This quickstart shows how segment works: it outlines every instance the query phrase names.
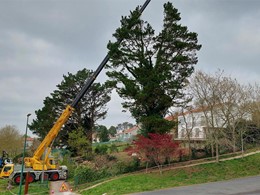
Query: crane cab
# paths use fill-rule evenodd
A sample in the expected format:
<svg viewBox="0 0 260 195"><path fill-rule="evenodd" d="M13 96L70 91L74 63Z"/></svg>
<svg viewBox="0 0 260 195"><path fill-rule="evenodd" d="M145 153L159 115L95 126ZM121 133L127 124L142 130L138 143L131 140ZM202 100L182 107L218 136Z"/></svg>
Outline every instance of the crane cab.
<svg viewBox="0 0 260 195"><path fill-rule="evenodd" d="M0 174L0 178L8 178L14 170L14 164L8 164L4 165L4 166L1 170Z"/></svg>

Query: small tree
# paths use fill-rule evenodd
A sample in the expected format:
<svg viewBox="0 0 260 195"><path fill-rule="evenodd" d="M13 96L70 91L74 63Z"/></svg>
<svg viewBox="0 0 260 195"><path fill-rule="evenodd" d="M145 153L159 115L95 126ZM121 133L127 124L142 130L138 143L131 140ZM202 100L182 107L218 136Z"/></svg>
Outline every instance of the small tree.
<svg viewBox="0 0 260 195"><path fill-rule="evenodd" d="M158 167L160 171L161 174L162 172L162 164L166 162L166 161L170 161L171 157L176 153L179 147L179 143L174 141L172 135L170 134L162 134L150 133L149 132L148 137L146 137L142 135L138 135L136 140L133 142L134 146L131 150L130 148L130 154L138 154L136 155L142 159L140 160L147 162L147 166L148 164L149 163L155 163Z"/></svg>
<svg viewBox="0 0 260 195"><path fill-rule="evenodd" d="M21 153L21 149L23 146L24 138L19 132L15 126L6 125L5 127L0 128L0 151L6 151L8 154L11 159Z"/></svg>
<svg viewBox="0 0 260 195"><path fill-rule="evenodd" d="M182 118L184 123L182 124L181 122L180 124L185 131L185 135L184 135L188 142L188 154L190 161L192 158L191 149L192 151L191 144L191 140L193 131L195 124L195 119L196 121L193 111L193 107L191 106L186 105L181 108L181 116Z"/></svg>
<svg viewBox="0 0 260 195"><path fill-rule="evenodd" d="M100 125L96 127L96 130L98 134L100 141L101 142L108 142L109 140L109 132L106 126Z"/></svg>
<svg viewBox="0 0 260 195"><path fill-rule="evenodd" d="M111 126L108 130L109 134L110 135L114 137L116 135L117 131L115 126Z"/></svg>
<svg viewBox="0 0 260 195"><path fill-rule="evenodd" d="M215 74L207 74L200 71L195 73L191 81L189 86L194 97L195 103L203 109L203 110L207 125L207 139L211 145L212 151L212 155L214 155L214 149L216 153L216 159L218 162L219 148L222 147L228 149L232 148L234 153L238 149L237 144L240 143L241 135L242 132L238 132L237 129L241 129L239 121L244 120L248 120L251 118L250 107L251 104L255 98L253 96L252 87L240 84L234 79L230 77L225 76L223 71L218 70Z"/></svg>
<svg viewBox="0 0 260 195"><path fill-rule="evenodd" d="M79 128L76 130L72 131L69 135L68 143L70 147L75 153L77 155L82 155L86 154L89 149L90 145L83 128Z"/></svg>
<svg viewBox="0 0 260 195"><path fill-rule="evenodd" d="M34 138L36 139L33 139L32 145L30 146L28 152L29 156L33 156L33 154L36 150L40 144L41 143L38 139Z"/></svg>
<svg viewBox="0 0 260 195"><path fill-rule="evenodd" d="M118 132L128 129L132 128L134 125L132 123L126 122L121 123L119 124L115 127L117 132Z"/></svg>

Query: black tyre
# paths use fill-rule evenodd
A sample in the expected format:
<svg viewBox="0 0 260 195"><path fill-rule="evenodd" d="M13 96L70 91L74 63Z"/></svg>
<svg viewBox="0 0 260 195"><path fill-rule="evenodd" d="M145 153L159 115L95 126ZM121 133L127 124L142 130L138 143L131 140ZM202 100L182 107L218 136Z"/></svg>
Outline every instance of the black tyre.
<svg viewBox="0 0 260 195"><path fill-rule="evenodd" d="M50 179L50 180L55 181L57 181L59 178L59 174L56 172L55 172L51 174Z"/></svg>
<svg viewBox="0 0 260 195"><path fill-rule="evenodd" d="M35 181L35 175L31 173L30 173L28 178L28 182L31 183Z"/></svg>
<svg viewBox="0 0 260 195"><path fill-rule="evenodd" d="M13 178L13 182L17 185L19 185L21 180L20 173L18 176L18 174ZM24 181L24 176L23 179Z"/></svg>

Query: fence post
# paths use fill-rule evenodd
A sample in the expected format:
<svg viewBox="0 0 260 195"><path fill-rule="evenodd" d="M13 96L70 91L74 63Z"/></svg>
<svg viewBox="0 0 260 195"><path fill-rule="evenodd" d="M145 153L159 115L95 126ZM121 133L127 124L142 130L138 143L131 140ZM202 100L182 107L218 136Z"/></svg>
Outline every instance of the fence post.
<svg viewBox="0 0 260 195"><path fill-rule="evenodd" d="M29 170L26 174L26 180L25 184L24 195L28 194L29 178L30 173Z"/></svg>

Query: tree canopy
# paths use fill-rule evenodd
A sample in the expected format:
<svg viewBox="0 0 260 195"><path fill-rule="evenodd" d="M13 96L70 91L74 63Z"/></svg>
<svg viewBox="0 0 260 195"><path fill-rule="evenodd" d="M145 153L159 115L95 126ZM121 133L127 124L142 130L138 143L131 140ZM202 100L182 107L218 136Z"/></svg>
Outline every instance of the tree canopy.
<svg viewBox="0 0 260 195"><path fill-rule="evenodd" d="M79 71L75 74L69 73L63 76L63 79L60 84L57 85L57 89L52 92L50 96L45 98L43 108L35 111L36 117L30 125L30 129L36 134L42 138L44 138L51 128L56 120L60 115L67 105L71 103L76 96L84 85L86 80L94 73L90 70L84 69ZM95 122L99 119L105 118L107 111L106 104L110 101L110 97L111 89L107 84L93 83L89 90L83 97L76 107L75 110L70 118L59 134L57 140L56 144L63 145L67 146L68 142L68 133L79 128L83 128L89 142L91 144L92 136L92 130L94 127Z"/></svg>
<svg viewBox="0 0 260 195"><path fill-rule="evenodd" d="M256 102L253 96L255 90L249 85L240 84L237 80L229 76L224 76L224 71L219 70L213 74L208 74L198 70L192 77L190 81L189 89L193 97L193 101L196 106L203 109L203 116L205 119L205 124L206 128L205 131L207 138L207 142L211 145L212 157L215 150L217 161L220 148L219 147L227 149L232 148L233 152L237 152L241 139L241 135L243 134L253 126L249 123L251 127L250 128L245 126L245 121L251 121L252 115L252 107Z"/></svg>
<svg viewBox="0 0 260 195"><path fill-rule="evenodd" d="M109 132L106 126L102 125L97 125L99 126L96 126L95 130L96 130L100 140L100 142L108 142L109 140Z"/></svg>
<svg viewBox="0 0 260 195"><path fill-rule="evenodd" d="M21 150L23 146L24 139L15 126L13 126L7 125L7 126L0 128L0 152L5 151L8 153L9 157L13 158L14 157L22 152Z"/></svg>
<svg viewBox="0 0 260 195"><path fill-rule="evenodd" d="M173 138L171 134L159 134L149 133L147 138L141 135L138 135L136 140L134 141L133 142L133 147L128 148L127 150L130 155L135 156L135 155L143 161L151 163L155 163L159 168L160 169L162 164L166 162L167 160L170 161L175 156L176 156L179 149L179 143L173 140Z"/></svg>
<svg viewBox="0 0 260 195"><path fill-rule="evenodd" d="M117 91L124 100L123 107L129 110L137 122L142 124L142 133L147 136L149 132L152 133L164 133L169 131L174 126L173 122L167 121L164 118L169 108L175 105L179 99L183 96L182 88L186 85L186 78L190 76L194 70L194 66L197 62L196 52L202 47L198 43L197 34L193 32L189 32L186 26L183 26L179 23L181 19L180 14L177 9L173 7L172 3L167 2L164 6L164 13L163 28L159 34L155 36L155 31L149 23L139 18L138 8L127 17L122 17L120 26L113 35L117 41L115 42L110 41L108 44L110 59L110 70L107 74L116 84Z"/></svg>
<svg viewBox="0 0 260 195"><path fill-rule="evenodd" d="M73 156L77 156L78 155L82 156L88 152L89 151L89 147L90 143L89 142L86 138L84 131L84 129L80 127L80 128L76 129L78 130L76 131L69 132L69 136L68 143L72 152Z"/></svg>

